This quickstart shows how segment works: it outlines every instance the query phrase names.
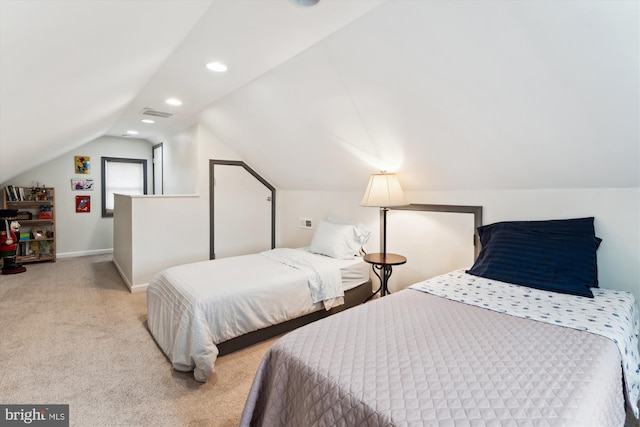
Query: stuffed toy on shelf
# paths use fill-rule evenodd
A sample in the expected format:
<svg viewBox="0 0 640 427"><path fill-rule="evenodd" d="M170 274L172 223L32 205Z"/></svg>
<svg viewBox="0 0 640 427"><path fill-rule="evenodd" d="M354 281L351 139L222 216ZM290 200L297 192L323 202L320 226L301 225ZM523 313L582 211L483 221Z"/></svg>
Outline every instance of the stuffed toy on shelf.
<svg viewBox="0 0 640 427"><path fill-rule="evenodd" d="M17 215L18 211L13 209L0 210L0 257L3 261L2 274L15 274L27 271L25 267L16 263L16 255L17 243L19 239L19 229L20 225L17 220Z"/></svg>

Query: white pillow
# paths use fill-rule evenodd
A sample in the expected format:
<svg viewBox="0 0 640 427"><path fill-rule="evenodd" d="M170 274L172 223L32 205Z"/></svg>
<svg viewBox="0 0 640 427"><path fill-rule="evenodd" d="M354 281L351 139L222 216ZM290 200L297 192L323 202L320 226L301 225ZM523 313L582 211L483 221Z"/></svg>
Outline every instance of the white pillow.
<svg viewBox="0 0 640 427"><path fill-rule="evenodd" d="M316 230L312 239L309 249L311 252L327 256L338 259L351 259L358 254L361 246L359 242L361 240L357 235L357 227L351 224L339 224L327 221L321 221Z"/></svg>
<svg viewBox="0 0 640 427"><path fill-rule="evenodd" d="M327 221L332 222L338 224L349 224L355 226L355 238L358 244L358 250L367 242L371 232L364 224L358 222L345 219L338 217L332 213L328 215Z"/></svg>

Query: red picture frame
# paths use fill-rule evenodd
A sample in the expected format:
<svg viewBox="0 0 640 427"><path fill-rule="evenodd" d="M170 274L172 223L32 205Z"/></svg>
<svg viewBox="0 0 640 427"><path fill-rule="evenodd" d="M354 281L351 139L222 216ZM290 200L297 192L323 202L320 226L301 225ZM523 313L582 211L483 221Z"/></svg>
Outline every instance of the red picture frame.
<svg viewBox="0 0 640 427"><path fill-rule="evenodd" d="M91 202L91 196L76 196L75 200L76 200L75 204L76 208L76 213L86 213L90 212Z"/></svg>

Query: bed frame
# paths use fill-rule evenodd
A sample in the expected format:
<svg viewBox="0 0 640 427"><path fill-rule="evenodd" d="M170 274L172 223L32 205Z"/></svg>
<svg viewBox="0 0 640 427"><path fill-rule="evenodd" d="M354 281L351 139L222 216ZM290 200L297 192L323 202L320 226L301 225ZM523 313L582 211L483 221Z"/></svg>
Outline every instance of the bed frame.
<svg viewBox="0 0 640 427"><path fill-rule="evenodd" d="M431 212L460 213L473 215L474 225L473 246L474 244L474 258L477 258L481 250L481 246L479 236L477 230L483 223L483 206L457 205L422 204L410 204L403 206L399 206L384 208L390 210L416 211ZM383 230L382 226L384 215L381 207L380 216L380 221L381 225L380 232L382 236ZM381 244L381 251L382 249L382 242Z"/></svg>
<svg viewBox="0 0 640 427"><path fill-rule="evenodd" d="M360 285L345 292L344 300L344 304L333 308L329 310L322 309L297 318L251 332L231 339L221 343L215 344L219 351L218 356L222 356L293 330L312 322L361 304L372 294L372 280L368 281Z"/></svg>

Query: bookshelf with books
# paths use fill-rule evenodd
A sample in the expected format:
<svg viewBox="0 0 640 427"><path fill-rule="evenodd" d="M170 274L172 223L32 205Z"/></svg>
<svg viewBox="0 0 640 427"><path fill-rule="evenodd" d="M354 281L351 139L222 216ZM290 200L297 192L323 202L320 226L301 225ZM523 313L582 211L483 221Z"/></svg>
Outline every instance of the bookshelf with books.
<svg viewBox="0 0 640 427"><path fill-rule="evenodd" d="M45 261L56 262L56 243L55 194L55 189L51 187L24 187L7 185L4 190L4 208L18 210L17 220L21 226L19 230L20 236L17 244L16 255L16 262L20 264Z"/></svg>

